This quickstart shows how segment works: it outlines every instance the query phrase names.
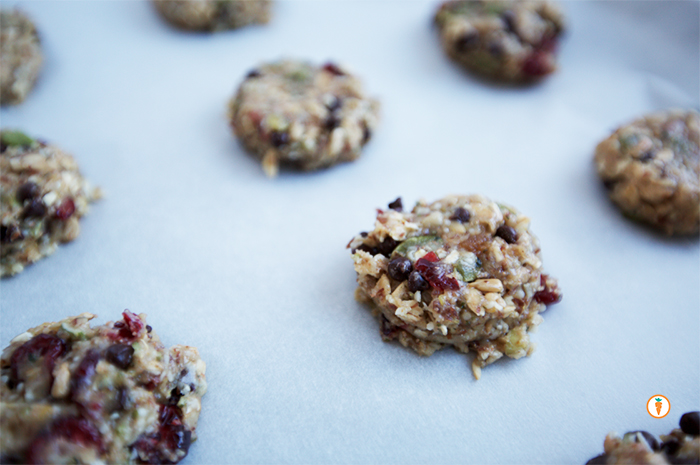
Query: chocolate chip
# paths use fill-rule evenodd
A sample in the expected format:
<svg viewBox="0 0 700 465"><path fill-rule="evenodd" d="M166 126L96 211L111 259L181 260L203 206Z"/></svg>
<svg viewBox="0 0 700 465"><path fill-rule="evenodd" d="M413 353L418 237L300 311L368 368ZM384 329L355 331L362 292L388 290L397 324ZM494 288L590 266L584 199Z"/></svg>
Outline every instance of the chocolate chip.
<svg viewBox="0 0 700 465"><path fill-rule="evenodd" d="M326 130L331 131L333 130L340 125L341 121L338 117L333 114L330 114L326 119L324 123L324 126Z"/></svg>
<svg viewBox="0 0 700 465"><path fill-rule="evenodd" d="M660 445L658 440L655 436L650 433L646 431L634 431L626 433L626 435L635 435L635 440L638 440L638 434L641 434L651 450L656 451L660 451Z"/></svg>
<svg viewBox="0 0 700 465"><path fill-rule="evenodd" d="M152 330L152 327L150 325L146 325L146 329L149 334Z"/></svg>
<svg viewBox="0 0 700 465"><path fill-rule="evenodd" d="M253 69L246 75L246 79L250 79L254 78L259 77L262 75L257 69Z"/></svg>
<svg viewBox="0 0 700 465"><path fill-rule="evenodd" d="M134 353L134 349L130 345L124 344L114 344L107 349L105 355L106 360L112 364L123 370L125 370L131 365Z"/></svg>
<svg viewBox="0 0 700 465"><path fill-rule="evenodd" d="M455 50L459 52L465 52L473 48L477 45L478 41L478 33L475 31L470 31L457 38L454 43Z"/></svg>
<svg viewBox="0 0 700 465"><path fill-rule="evenodd" d="M586 465L605 465L608 457L605 453L595 457L586 462Z"/></svg>
<svg viewBox="0 0 700 465"><path fill-rule="evenodd" d="M605 188L609 190L613 188L616 183L616 181L614 180L603 180L603 184Z"/></svg>
<svg viewBox="0 0 700 465"><path fill-rule="evenodd" d="M368 233L366 232L360 232L360 236L364 238L366 238L368 235Z"/></svg>
<svg viewBox="0 0 700 465"><path fill-rule="evenodd" d="M639 157L639 161L645 163L653 159L654 157L654 155L652 151L644 153L642 156Z"/></svg>
<svg viewBox="0 0 700 465"><path fill-rule="evenodd" d="M516 230L508 225L503 225L498 228L496 232L496 236L500 237L508 243L512 244L518 241L518 235Z"/></svg>
<svg viewBox="0 0 700 465"><path fill-rule="evenodd" d="M26 200L34 199L40 194L40 190L37 184L30 181L23 183L17 190L16 195L17 200L22 203Z"/></svg>
<svg viewBox="0 0 700 465"><path fill-rule="evenodd" d="M389 262L388 267L388 273L390 277L398 281L402 281L407 280L413 269L413 266L410 260L406 258L402 257L396 257Z"/></svg>
<svg viewBox="0 0 700 465"><path fill-rule="evenodd" d="M46 213L46 207L40 199L32 199L30 203L25 207L22 213L22 218L31 218L33 217L38 218L44 216Z"/></svg>
<svg viewBox="0 0 700 465"><path fill-rule="evenodd" d="M494 42L491 42L493 43L489 44L488 50L491 55L498 58L502 56L504 52L502 45L498 43Z"/></svg>
<svg viewBox="0 0 700 465"><path fill-rule="evenodd" d="M410 273L408 281L408 286L410 291L413 292L426 290L430 288L429 284L418 271L414 271Z"/></svg>
<svg viewBox="0 0 700 465"><path fill-rule="evenodd" d="M380 253L387 257L389 257L399 243L389 236L387 236L382 243L379 244L377 248Z"/></svg>
<svg viewBox="0 0 700 465"><path fill-rule="evenodd" d="M331 73L337 76L341 76L345 75L345 71L344 73L335 63L329 62L324 65L323 65L322 69Z"/></svg>
<svg viewBox="0 0 700 465"><path fill-rule="evenodd" d="M507 10L500 16L506 26L506 30L513 33L517 35L516 26L516 17L515 13L511 10Z"/></svg>
<svg viewBox="0 0 700 465"><path fill-rule="evenodd" d="M401 197L399 197L392 202L388 204L388 208L392 209L399 212L403 211L403 208L402 201Z"/></svg>
<svg viewBox="0 0 700 465"><path fill-rule="evenodd" d="M695 411L686 413L682 416L679 423L680 427L684 433L689 435L696 436L700 435L700 412Z"/></svg>
<svg viewBox="0 0 700 465"><path fill-rule="evenodd" d="M0 226L0 242L5 243L10 243L24 238L24 237L19 227L15 224L10 224L9 226Z"/></svg>
<svg viewBox="0 0 700 465"><path fill-rule="evenodd" d="M123 386L118 389L116 397L117 405L117 411L125 411L129 409L131 403L128 389Z"/></svg>
<svg viewBox="0 0 700 465"><path fill-rule="evenodd" d="M677 439L671 438L661 444L661 449L667 456L671 456L675 455L680 448L680 444Z"/></svg>
<svg viewBox="0 0 700 465"><path fill-rule="evenodd" d="M366 124L364 124L363 127L363 139L362 143L365 144L369 141L372 135L372 133L370 129L368 128Z"/></svg>
<svg viewBox="0 0 700 465"><path fill-rule="evenodd" d="M358 250L366 252L373 256L378 254L379 252L378 248L377 247L373 247L366 244L363 244L358 247L357 248L352 250L351 253L356 253L354 252Z"/></svg>
<svg viewBox="0 0 700 465"><path fill-rule="evenodd" d="M460 222L461 223L467 223L470 221L471 215L469 211L461 207L458 207L450 218L451 220L455 220Z"/></svg>
<svg viewBox="0 0 700 465"><path fill-rule="evenodd" d="M290 139L288 133L284 132L277 131L273 131L270 136L270 140L273 146L280 147L288 143Z"/></svg>

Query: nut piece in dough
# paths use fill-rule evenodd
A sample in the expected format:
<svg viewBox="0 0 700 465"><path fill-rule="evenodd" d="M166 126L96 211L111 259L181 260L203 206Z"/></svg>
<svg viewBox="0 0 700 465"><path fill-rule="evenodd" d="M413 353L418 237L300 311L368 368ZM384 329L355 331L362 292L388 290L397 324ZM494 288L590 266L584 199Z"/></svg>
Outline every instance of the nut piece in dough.
<svg viewBox="0 0 700 465"><path fill-rule="evenodd" d="M464 67L480 75L494 80L517 83L535 81L551 73L556 70L556 51L560 36L564 28L563 16L557 4L541 0L493 0L467 1L449 1L442 4L436 13L435 21L439 29L443 49L449 57Z"/></svg>
<svg viewBox="0 0 700 465"><path fill-rule="evenodd" d="M543 319L539 314L549 305L561 301L561 293L555 279L543 272L539 243L529 229L529 219L512 208L491 201L479 195L449 196L430 204L420 200L411 212L403 212L400 198L390 204L387 210L379 210L373 231L356 235L347 246L351 249L358 282L357 298L371 304L380 324L380 334L385 341L396 339L403 345L427 356L448 345L464 353L472 349L476 354L471 367L476 378L480 378L481 368L503 357L520 358L535 351L527 332L538 326Z"/></svg>
<svg viewBox="0 0 700 465"><path fill-rule="evenodd" d="M183 29L199 31L218 31L238 28L252 24L263 24L269 22L271 0L153 0L156 9L165 19L175 26Z"/></svg>
<svg viewBox="0 0 700 465"><path fill-rule="evenodd" d="M136 315L126 310L122 315L122 320L91 328L88 322L96 316L88 313L53 323L45 323L16 337L2 353L0 361L0 455L5 463L177 463L186 456L191 442L195 441L195 431L201 407L201 399L207 389L205 374L206 367L195 348L179 345L166 349L150 326L146 324L145 315Z"/></svg>
<svg viewBox="0 0 700 465"><path fill-rule="evenodd" d="M682 235L697 234L700 227L700 115L694 110L671 110L644 116L618 129L609 137L597 145L595 153L595 163L599 174L613 201L626 215L647 223L669 235Z"/></svg>
<svg viewBox="0 0 700 465"><path fill-rule="evenodd" d="M279 165L283 164L303 170L316 170L342 162L355 160L376 129L379 118L379 102L366 96L359 79L334 63L316 66L306 62L294 60L285 60L262 65L249 72L229 104L230 123L235 134L246 148L262 160L263 169L268 176L273 177L277 174Z"/></svg>
<svg viewBox="0 0 700 465"><path fill-rule="evenodd" d="M0 276L9 276L21 272L25 266L53 253L57 249L57 244L72 241L80 234L79 219L88 212L88 203L101 197L101 191L83 178L73 157L54 146L31 138L18 131L0 131L0 242L2 246L0 257Z"/></svg>
<svg viewBox="0 0 700 465"><path fill-rule="evenodd" d="M17 11L10 11L3 9L0 13L0 105L15 104L22 102L33 87L40 70L43 61L38 34L34 25L25 15Z"/></svg>
<svg viewBox="0 0 700 465"><path fill-rule="evenodd" d="M668 435L662 435L658 438L647 431L634 431L626 433L621 437L616 433L609 433L606 437L604 443L604 453L589 460L586 465L617 465L628 464L651 465L686 464L695 464L700 463L700 437L698 431L698 421L700 413L696 411L683 414L680 421L680 428L673 429Z"/></svg>

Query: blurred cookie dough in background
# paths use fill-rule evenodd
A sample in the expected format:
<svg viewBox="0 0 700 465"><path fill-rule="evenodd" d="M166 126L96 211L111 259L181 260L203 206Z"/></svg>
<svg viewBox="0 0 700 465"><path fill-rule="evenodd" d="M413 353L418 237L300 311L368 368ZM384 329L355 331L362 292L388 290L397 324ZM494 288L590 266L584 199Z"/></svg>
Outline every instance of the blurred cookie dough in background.
<svg viewBox="0 0 700 465"><path fill-rule="evenodd" d="M88 212L88 204L102 196L101 190L91 185L81 174L75 160L61 149L30 137L19 131L0 131L0 216L1 220L0 233L1 250L0 263L0 276L8 276L21 272L25 266L53 253L57 249L57 244L71 241L78 237L80 230L79 219Z"/></svg>
<svg viewBox="0 0 700 465"><path fill-rule="evenodd" d="M2 9L0 13L0 104L4 105L21 103L33 87L40 71L43 59L38 35L35 27L31 20L21 12Z"/></svg>
<svg viewBox="0 0 700 465"><path fill-rule="evenodd" d="M252 24L263 24L269 22L272 0L153 0L156 9L166 20L175 26L184 29L198 31L219 31L238 28Z"/></svg>
<svg viewBox="0 0 700 465"><path fill-rule="evenodd" d="M447 1L440 6L435 16L445 54L468 70L490 79L515 83L535 81L555 71L557 67L556 56L558 43L564 28L564 19L559 7L552 2L537 0L490 0L466 1Z"/></svg>
<svg viewBox="0 0 700 465"><path fill-rule="evenodd" d="M229 116L231 125L235 134L247 150L261 159L264 171L270 177L276 176L280 164L303 170L314 170L328 167L337 163L355 160L360 156L363 147L370 140L379 122L379 102L365 94L359 79L340 66L330 62L320 66L298 60L283 60L262 65L250 71L229 103Z"/></svg>
<svg viewBox="0 0 700 465"><path fill-rule="evenodd" d="M670 235L680 235L697 234L700 227L700 116L697 111L675 109L647 115L621 127L598 145L595 151L595 163L599 174L613 201L625 215L648 224Z"/></svg>

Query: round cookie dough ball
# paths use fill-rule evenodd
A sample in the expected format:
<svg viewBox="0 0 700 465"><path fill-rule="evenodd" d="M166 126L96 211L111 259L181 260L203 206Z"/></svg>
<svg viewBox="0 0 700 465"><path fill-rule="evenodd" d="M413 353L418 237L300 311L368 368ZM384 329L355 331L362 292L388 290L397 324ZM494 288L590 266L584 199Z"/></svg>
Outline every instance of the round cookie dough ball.
<svg viewBox="0 0 700 465"><path fill-rule="evenodd" d="M45 323L16 336L2 353L0 370L0 455L3 463L177 463L186 456L191 443L196 439L195 432L201 407L201 400L207 389L205 373L206 367L195 348L179 345L167 349L146 321L145 315L137 315L125 310L121 320L90 328L89 321L96 316L86 313L54 323Z"/></svg>
<svg viewBox="0 0 700 465"><path fill-rule="evenodd" d="M599 175L608 189L611 198L626 215L650 224L670 235L698 234L700 225L700 116L696 111L672 110L646 116L616 130L613 134L598 145L595 152L595 162Z"/></svg>
<svg viewBox="0 0 700 465"><path fill-rule="evenodd" d="M541 78L556 70L556 50L564 25L562 13L555 4L541 0L493 0L467 1L449 1L442 4L436 13L435 20L440 32L442 45L447 55L467 69L494 80L512 82L530 82Z"/></svg>
<svg viewBox="0 0 700 465"><path fill-rule="evenodd" d="M0 136L0 188L0 240L1 244L0 265L0 276L8 276L21 272L25 266L53 253L59 243L72 241L80 234L79 219L88 212L88 203L102 196L100 191L83 178L74 159L57 147L35 140L18 131L1 131Z"/></svg>
<svg viewBox="0 0 700 465"><path fill-rule="evenodd" d="M315 170L358 158L364 145L369 141L378 123L380 102L365 96L360 80L335 64L329 63L319 67L302 61L285 60L260 66L249 73L229 104L230 122L234 132L248 150L262 159L263 169L268 176L276 176L280 162L302 170Z"/></svg>
<svg viewBox="0 0 700 465"><path fill-rule="evenodd" d="M21 103L33 87L40 70L43 59L38 35L34 24L23 14L17 11L10 11L2 9L0 13L0 101L2 105Z"/></svg>
<svg viewBox="0 0 700 465"><path fill-rule="evenodd" d="M700 413L696 411L683 414L680 420L680 427L673 430L667 435L662 435L658 438L647 431L634 431L626 433L621 437L616 433L609 433L606 437L604 443L604 453L589 460L586 465L617 465L628 464L651 465L678 464L695 464L700 463L700 438L698 430L698 421Z"/></svg>
<svg viewBox="0 0 700 465"><path fill-rule="evenodd" d="M465 196L450 196L429 204L420 200L411 212L404 212L400 198L390 204L388 210L379 210L374 230L358 234L350 243L358 283L357 298L371 304L380 323L380 334L385 341L396 339L404 346L427 356L449 344L461 352L476 351L471 369L478 380L482 368L504 356L518 359L533 352L535 346L529 340L528 331L542 323L541 311L562 299L556 280L543 272L538 239L529 231L529 219L510 207L495 203L479 195Z"/></svg>
<svg viewBox="0 0 700 465"><path fill-rule="evenodd" d="M216 31L239 28L251 24L263 24L269 22L271 0L153 0L155 7L164 18L172 24L183 29L205 31Z"/></svg>

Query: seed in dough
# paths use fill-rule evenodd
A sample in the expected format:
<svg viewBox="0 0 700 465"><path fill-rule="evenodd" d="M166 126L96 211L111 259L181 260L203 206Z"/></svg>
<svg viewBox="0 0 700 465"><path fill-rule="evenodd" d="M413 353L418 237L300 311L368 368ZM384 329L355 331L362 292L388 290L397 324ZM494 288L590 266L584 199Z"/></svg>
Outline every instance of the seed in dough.
<svg viewBox="0 0 700 465"><path fill-rule="evenodd" d="M303 170L314 170L328 167L337 163L355 160L374 133L379 121L379 102L365 95L359 79L334 63L318 66L299 60L284 60L262 65L250 71L229 103L229 116L231 125L235 134L247 150L261 159L265 173L272 178L276 175L280 164Z"/></svg>
<svg viewBox="0 0 700 465"><path fill-rule="evenodd" d="M165 19L175 26L183 29L199 31L218 31L238 28L252 24L263 24L269 22L270 14L271 0L153 0L156 9Z"/></svg>
<svg viewBox="0 0 700 465"><path fill-rule="evenodd" d="M0 13L0 104L4 105L21 103L33 87L39 73L43 59L38 35L35 27L29 18L19 11L2 9Z"/></svg>
<svg viewBox="0 0 700 465"><path fill-rule="evenodd" d="M57 322L43 324L17 336L2 353L0 391L0 455L3 463L177 463L186 456L191 443L195 440L195 431L201 407L201 399L207 389L205 374L206 367L195 348L179 345L167 349L150 326L146 325L145 315L135 315L127 310L123 312L121 320L90 328L89 321L96 316L86 313Z"/></svg>
<svg viewBox="0 0 700 465"><path fill-rule="evenodd" d="M540 325L546 306L559 302L562 296L556 280L543 271L539 242L529 229L529 219L510 207L493 202L481 195L459 196L455 195L430 203L419 201L410 213L395 209L379 210L374 230L356 235L347 246L351 249L358 282L357 298L371 305L380 325L380 334L385 341L396 340L426 357L449 344L462 353L476 352L472 367L475 377L479 378L483 367L505 356L518 359L535 351L527 332Z"/></svg>
<svg viewBox="0 0 700 465"><path fill-rule="evenodd" d="M72 241L80 234L79 219L88 212L88 203L101 197L101 191L83 178L74 159L57 147L31 138L19 131L0 131L0 185L2 192L0 199L0 241L2 246L0 257L0 276L9 276L21 272L25 266L53 253L57 249L57 244Z"/></svg>
<svg viewBox="0 0 700 465"><path fill-rule="evenodd" d="M449 1L442 4L435 15L435 21L438 27L443 48L447 55L466 69L493 80L511 82L531 82L550 74L557 69L556 53L559 40L564 28L563 14L555 3L539 0L494 0L468 1Z"/></svg>
<svg viewBox="0 0 700 465"><path fill-rule="evenodd" d="M676 109L650 114L621 127L596 147L595 162L598 172L614 203L629 217L645 222L669 235L689 235L698 233L700 225L700 115L695 110L680 110Z"/></svg>

